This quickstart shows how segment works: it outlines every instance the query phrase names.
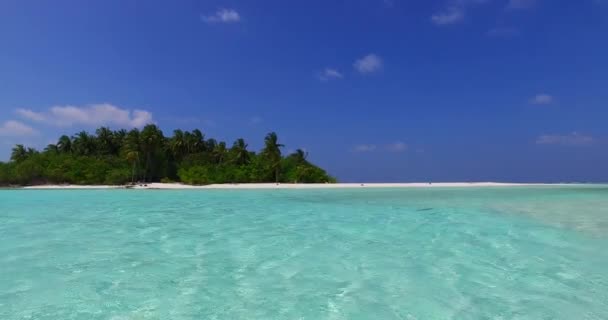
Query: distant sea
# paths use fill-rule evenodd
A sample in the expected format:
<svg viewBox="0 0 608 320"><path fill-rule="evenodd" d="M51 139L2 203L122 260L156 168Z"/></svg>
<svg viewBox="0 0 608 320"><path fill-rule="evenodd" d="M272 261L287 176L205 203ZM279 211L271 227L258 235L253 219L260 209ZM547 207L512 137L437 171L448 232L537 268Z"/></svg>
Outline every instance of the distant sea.
<svg viewBox="0 0 608 320"><path fill-rule="evenodd" d="M329 189L305 190L0 190L0 319L114 319L550 319L608 319L608 186L546 186L538 187Z"/></svg>

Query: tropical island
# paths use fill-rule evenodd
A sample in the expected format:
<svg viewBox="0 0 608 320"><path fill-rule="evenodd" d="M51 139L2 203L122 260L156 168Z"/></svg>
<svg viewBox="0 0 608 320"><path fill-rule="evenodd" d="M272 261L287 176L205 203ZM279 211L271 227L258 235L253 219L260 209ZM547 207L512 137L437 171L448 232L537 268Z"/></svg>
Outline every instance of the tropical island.
<svg viewBox="0 0 608 320"><path fill-rule="evenodd" d="M121 130L114 131L107 127L99 127L93 135L83 130L71 137L66 135L61 136L55 144L50 144L42 151L20 145L13 147L10 162L0 162L0 185L7 186L13 185L18 186L56 184L91 185L118 185L133 184L137 182L179 182L191 185L199 185L233 183L266 183L270 182L297 183L336 183L335 178L331 177L326 171L307 160L307 153L300 149L287 156L283 156L277 134L273 132L266 135L263 149L258 153L247 149L248 145L244 139L237 139L229 148L226 142L208 138L198 129L190 131L174 130L173 135L168 138L155 124L148 124L141 129Z"/></svg>

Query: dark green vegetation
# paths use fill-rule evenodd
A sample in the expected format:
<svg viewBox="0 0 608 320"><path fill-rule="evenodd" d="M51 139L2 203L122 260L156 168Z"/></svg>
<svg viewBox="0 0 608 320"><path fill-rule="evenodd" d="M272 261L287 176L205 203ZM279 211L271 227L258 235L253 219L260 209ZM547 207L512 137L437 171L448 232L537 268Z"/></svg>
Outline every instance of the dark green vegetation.
<svg viewBox="0 0 608 320"><path fill-rule="evenodd" d="M324 170L307 161L305 151L299 150L283 158L281 152L282 145L274 132L266 135L264 148L258 154L247 149L247 143L242 139L236 140L230 148L225 142L219 142L213 139L206 139L200 130L187 131L175 130L172 137L165 137L160 129L155 125L148 125L141 129L113 131L105 127L97 129L95 136L83 131L71 137L65 136L60 137L56 144L50 144L41 152L18 144L13 148L10 163L0 163L0 185L65 184L111 184L115 185L138 181L149 182L169 182L174 181L194 184L268 182L313 183L336 182Z"/></svg>

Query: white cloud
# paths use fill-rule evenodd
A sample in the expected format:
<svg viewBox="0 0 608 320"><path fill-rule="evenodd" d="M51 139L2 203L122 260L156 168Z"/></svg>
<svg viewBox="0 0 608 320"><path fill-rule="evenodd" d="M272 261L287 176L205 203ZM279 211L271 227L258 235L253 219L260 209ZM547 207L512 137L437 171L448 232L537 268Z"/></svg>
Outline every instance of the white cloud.
<svg viewBox="0 0 608 320"><path fill-rule="evenodd" d="M36 122L40 122L44 121L45 117L41 114L27 109L18 108L16 111L17 114L22 117Z"/></svg>
<svg viewBox="0 0 608 320"><path fill-rule="evenodd" d="M18 121L10 120L0 125L0 136L10 137L14 137L31 136L39 134L35 129L25 124Z"/></svg>
<svg viewBox="0 0 608 320"><path fill-rule="evenodd" d="M443 11L436 13L431 16L431 21L437 25L445 25L454 24L460 22L464 19L464 8L452 6L448 8Z"/></svg>
<svg viewBox="0 0 608 320"><path fill-rule="evenodd" d="M387 148L388 151L395 152L403 152L407 150L408 148L407 144L406 144L403 142L398 141L398 142L393 143L388 145Z"/></svg>
<svg viewBox="0 0 608 320"><path fill-rule="evenodd" d="M53 106L46 112L37 112L26 109L17 109L16 113L26 119L37 122L40 122L56 126L64 126L85 125L89 126L110 125L114 125L126 127L141 127L147 124L154 122L150 112L143 110L133 110L125 109L109 104L95 104L83 107L73 106Z"/></svg>
<svg viewBox="0 0 608 320"><path fill-rule="evenodd" d="M489 30L486 34L491 37L504 37L506 38L511 37L518 36L520 33L519 29L511 27L497 27Z"/></svg>
<svg viewBox="0 0 608 320"><path fill-rule="evenodd" d="M332 79L339 79L343 78L343 76L340 72L335 69L330 68L326 68L319 76L319 79L322 81L328 81Z"/></svg>
<svg viewBox="0 0 608 320"><path fill-rule="evenodd" d="M554 98L552 95L546 94L542 93L544 94L538 94L531 99L530 98L530 102L531 104L540 105L548 105L553 103L555 99Z"/></svg>
<svg viewBox="0 0 608 320"><path fill-rule="evenodd" d="M211 23L233 23L240 22L241 18L239 13L233 9L226 9L222 8L211 15L201 17L204 22Z"/></svg>
<svg viewBox="0 0 608 320"><path fill-rule="evenodd" d="M435 24L439 26L454 24L461 22L464 20L466 13L469 7L486 3L492 0L449 0L444 8L440 10L431 16L431 21Z"/></svg>
<svg viewBox="0 0 608 320"><path fill-rule="evenodd" d="M367 74L375 72L381 70L383 66L383 62L381 58L375 54L369 54L364 57L358 60L354 64L354 68L359 72L363 74Z"/></svg>
<svg viewBox="0 0 608 320"><path fill-rule="evenodd" d="M593 144L596 141L593 137L581 134L577 132L574 132L569 134L563 135L556 134L542 135L537 138L536 143L543 145L554 145L577 146L584 146Z"/></svg>
<svg viewBox="0 0 608 320"><path fill-rule="evenodd" d="M351 151L361 153L368 152L372 152L378 150L389 152L393 152L397 153L406 151L408 150L408 146L406 143L399 141L384 145L379 146L375 144L360 144L355 146Z"/></svg>
<svg viewBox="0 0 608 320"><path fill-rule="evenodd" d="M537 1L538 0L509 0L509 4L508 2L507 7L509 9L525 9L530 8L536 5Z"/></svg>
<svg viewBox="0 0 608 320"><path fill-rule="evenodd" d="M371 144L363 144L359 145L356 145L353 149L354 152L371 152L376 150L376 146Z"/></svg>

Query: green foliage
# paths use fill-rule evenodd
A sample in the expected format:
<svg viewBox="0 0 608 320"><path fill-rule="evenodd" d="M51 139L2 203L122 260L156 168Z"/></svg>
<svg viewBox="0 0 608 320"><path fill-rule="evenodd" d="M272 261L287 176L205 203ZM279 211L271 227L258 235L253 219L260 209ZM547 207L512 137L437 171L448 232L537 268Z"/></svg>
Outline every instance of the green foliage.
<svg viewBox="0 0 608 320"><path fill-rule="evenodd" d="M270 132L265 138L265 146L261 153L264 158L265 162L268 166L271 171L274 172L275 181L279 182L280 177L281 163L281 153L280 148L284 146L284 145L278 143L278 135L274 132Z"/></svg>
<svg viewBox="0 0 608 320"><path fill-rule="evenodd" d="M179 169L178 173L179 179L183 182L187 184L197 185L201 185L210 184L211 180L209 177L209 167L205 166L191 166L193 167Z"/></svg>
<svg viewBox="0 0 608 320"><path fill-rule="evenodd" d="M159 181L162 183L175 183L176 181L170 178L166 177L163 178Z"/></svg>
<svg viewBox="0 0 608 320"><path fill-rule="evenodd" d="M22 185L31 184L35 184L43 181L45 162L38 159L39 157L32 156L21 161L16 165L12 171L12 177L11 182L17 184Z"/></svg>
<svg viewBox="0 0 608 320"><path fill-rule="evenodd" d="M105 127L97 129L94 135L82 131L71 137L62 135L55 144L49 144L42 153L18 144L12 150L10 163L0 163L0 186L42 184L46 183L61 184L103 184L120 185L135 181L161 181L167 183L177 181L189 184L196 184L266 182L312 183L335 182L324 170L306 161L307 154L301 150L286 157L281 156L281 145L275 132L268 134L265 139L265 145L260 154L247 150L248 146L244 139L237 139L229 149L225 142L207 139L200 130L187 131L175 130L172 137L165 137L160 129L155 125L146 125L141 131L137 129L113 131Z"/></svg>
<svg viewBox="0 0 608 320"><path fill-rule="evenodd" d="M336 179L328 175L326 171L307 161L307 153L299 149L295 152L282 160L282 172L281 181L285 182L300 183L335 183Z"/></svg>
<svg viewBox="0 0 608 320"><path fill-rule="evenodd" d="M0 186L7 186L11 184L12 174L12 168L11 164L2 162L0 162Z"/></svg>
<svg viewBox="0 0 608 320"><path fill-rule="evenodd" d="M105 180L105 184L112 185L123 185L127 183L131 180L131 169L130 171L128 167L122 167L124 168L119 168L111 169L107 172Z"/></svg>

